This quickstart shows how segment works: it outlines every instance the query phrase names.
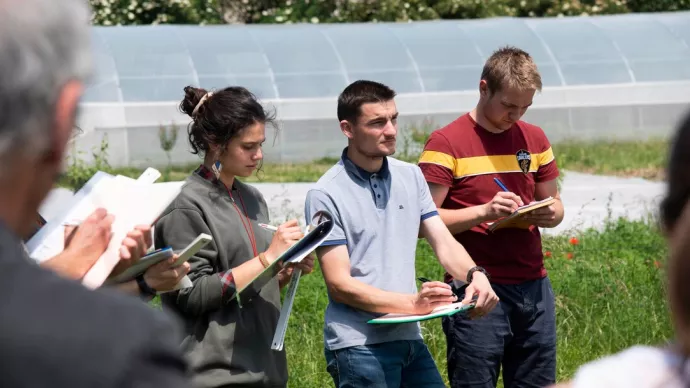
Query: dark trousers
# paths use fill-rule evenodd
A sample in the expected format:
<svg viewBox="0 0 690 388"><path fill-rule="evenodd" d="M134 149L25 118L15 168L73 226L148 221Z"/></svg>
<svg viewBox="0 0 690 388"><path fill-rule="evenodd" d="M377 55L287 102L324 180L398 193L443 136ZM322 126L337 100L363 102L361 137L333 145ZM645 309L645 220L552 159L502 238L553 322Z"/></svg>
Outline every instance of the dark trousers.
<svg viewBox="0 0 690 388"><path fill-rule="evenodd" d="M556 373L556 333L554 295L549 278L545 278L514 285L491 284L500 301L496 308L484 317L471 320L464 314L456 314L450 317L443 318L442 325L447 341L447 373L452 388L471 387L496 387L501 365L503 369L503 379L505 388L529 387L543 387L555 383ZM462 300L464 296L464 288L454 290Z"/></svg>

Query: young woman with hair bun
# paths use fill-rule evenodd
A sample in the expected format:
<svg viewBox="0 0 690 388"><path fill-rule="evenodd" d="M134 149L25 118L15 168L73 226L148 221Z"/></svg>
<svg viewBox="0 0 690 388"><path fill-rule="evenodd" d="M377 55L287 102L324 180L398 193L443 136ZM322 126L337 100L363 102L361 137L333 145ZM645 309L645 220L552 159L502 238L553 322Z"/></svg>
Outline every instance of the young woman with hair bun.
<svg viewBox="0 0 690 388"><path fill-rule="evenodd" d="M236 289L241 289L303 236L297 221L291 220L279 226L275 233L258 226L270 221L266 201L257 189L241 181L236 177L248 177L260 167L263 157L262 146L266 138L265 126L274 123L274 117L267 112L252 93L242 87L229 87L213 92L187 85L179 108L193 119L188 128L189 141L193 153L204 155L203 163L187 179L181 193L157 222L154 229L156 247L182 248L201 233L208 233L214 240L188 261L191 266L189 276L194 286L162 296L164 309L172 310L184 320L185 330L182 347L190 363L194 382L197 387L286 387L288 376L285 352L270 350L280 311L280 290L289 280L294 267L276 268L274 277L260 289L252 285L237 298ZM299 266L307 274L313 270L313 255Z"/></svg>

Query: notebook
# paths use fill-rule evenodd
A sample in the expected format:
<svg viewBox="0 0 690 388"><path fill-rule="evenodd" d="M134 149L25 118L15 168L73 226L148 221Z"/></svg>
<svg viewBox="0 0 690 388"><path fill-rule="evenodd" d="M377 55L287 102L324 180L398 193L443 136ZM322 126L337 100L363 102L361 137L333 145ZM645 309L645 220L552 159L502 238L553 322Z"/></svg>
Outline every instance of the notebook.
<svg viewBox="0 0 690 388"><path fill-rule="evenodd" d="M52 258L64 250L64 224L70 222L81 222L97 208L102 207L115 216L112 228L112 238L106 250L82 279L82 283L87 287L93 289L101 286L119 261L119 248L127 234L138 225L152 225L160 215L181 191L184 181L176 182L152 183L161 175L154 169L147 169L138 180L122 176L113 176L100 170L79 190L69 202L65 204L65 208L53 217L26 242L30 257L39 262Z"/></svg>
<svg viewBox="0 0 690 388"><path fill-rule="evenodd" d="M461 302L457 302L448 305L437 307L431 313L419 315L394 313L386 314L378 318L372 319L367 322L370 324L394 324L416 322L447 316L451 316L458 313L470 310L470 309L474 308L474 303L472 303L465 305Z"/></svg>
<svg viewBox="0 0 690 388"><path fill-rule="evenodd" d="M271 350L283 351L284 342L289 318L294 301L295 296L301 273L301 269L294 269L290 283L286 292L278 322L272 343ZM326 211L321 210L315 213L310 224L307 228L307 232L312 232L319 227L323 228L322 232L319 232L310 244L306 244L300 252L304 252L308 253L323 243L330 233L333 227L332 215ZM300 253L297 257L301 256L303 260L304 256Z"/></svg>
<svg viewBox="0 0 690 388"><path fill-rule="evenodd" d="M487 223L489 226L488 230L491 231L499 230L505 228L521 228L528 229L532 224L524 220L523 216L537 209L549 206L557 200L549 196L546 199L530 203L530 204L519 207L516 211L509 216L503 218L491 223Z"/></svg>
<svg viewBox="0 0 690 388"><path fill-rule="evenodd" d="M333 227L333 220L331 214L325 211L321 211L315 214L315 217L319 216L320 220L305 236L290 247L283 254L249 282L242 288L237 290L235 296L239 300L244 291L251 287L256 293L277 274L277 263L283 263L300 262L310 253L323 243L330 233Z"/></svg>

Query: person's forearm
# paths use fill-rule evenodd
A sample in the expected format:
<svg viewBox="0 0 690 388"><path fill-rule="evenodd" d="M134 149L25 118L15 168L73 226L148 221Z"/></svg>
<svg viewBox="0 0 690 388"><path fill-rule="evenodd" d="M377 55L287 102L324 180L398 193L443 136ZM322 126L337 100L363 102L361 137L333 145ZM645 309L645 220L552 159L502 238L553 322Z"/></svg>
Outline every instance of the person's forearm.
<svg viewBox="0 0 690 388"><path fill-rule="evenodd" d="M444 268L453 278L464 281L467 277L467 274L472 267L476 266L476 264L462 245L458 242L452 236L448 235L438 246L435 252L440 263Z"/></svg>
<svg viewBox="0 0 690 388"><path fill-rule="evenodd" d="M468 230L478 225L486 220L486 212L483 205L479 205L462 209L448 209L438 208L439 214L444 223L452 234L457 234Z"/></svg>
<svg viewBox="0 0 690 388"><path fill-rule="evenodd" d="M548 227L552 228L557 226L563 221L564 215L564 208L562 200L559 197L554 204L555 216L554 222Z"/></svg>
<svg viewBox="0 0 690 388"><path fill-rule="evenodd" d="M57 255L41 263L41 267L48 269L62 276L77 280L83 278L94 263L92 261L78 255L67 249Z"/></svg>
<svg viewBox="0 0 690 388"><path fill-rule="evenodd" d="M332 284L328 286L331 297L337 302L341 303L366 311L376 313L407 313L411 314L415 312L414 305L415 295L391 292L382 290L366 284L351 277L342 281L338 284Z"/></svg>
<svg viewBox="0 0 690 388"><path fill-rule="evenodd" d="M265 269L258 256L232 269L233 278L237 289L242 289L247 285L257 276Z"/></svg>
<svg viewBox="0 0 690 388"><path fill-rule="evenodd" d="M201 315L217 309L235 297L237 290L245 287L258 275L265 269L258 257L254 257L246 262L229 270L230 274L231 284L224 283L224 278L227 272L201 274L190 272L190 277L193 283L192 287L179 290L176 298L179 309L186 314L193 315ZM245 294L254 292L249 287ZM274 270L273 276L275 274L277 264ZM271 262L272 258L266 258Z"/></svg>

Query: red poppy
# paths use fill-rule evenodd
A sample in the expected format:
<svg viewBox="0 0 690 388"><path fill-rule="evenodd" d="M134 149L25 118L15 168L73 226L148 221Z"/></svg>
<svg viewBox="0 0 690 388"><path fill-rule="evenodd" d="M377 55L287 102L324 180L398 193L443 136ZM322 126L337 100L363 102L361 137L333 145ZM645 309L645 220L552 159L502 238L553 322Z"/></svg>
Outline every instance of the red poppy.
<svg viewBox="0 0 690 388"><path fill-rule="evenodd" d="M566 256L568 260L572 260L574 256L575 255L571 252L568 252Z"/></svg>
<svg viewBox="0 0 690 388"><path fill-rule="evenodd" d="M551 251L547 251L544 253L545 257L552 257L552 255Z"/></svg>
<svg viewBox="0 0 690 388"><path fill-rule="evenodd" d="M579 240L575 237L572 237L569 241L571 245L577 245L579 244Z"/></svg>

